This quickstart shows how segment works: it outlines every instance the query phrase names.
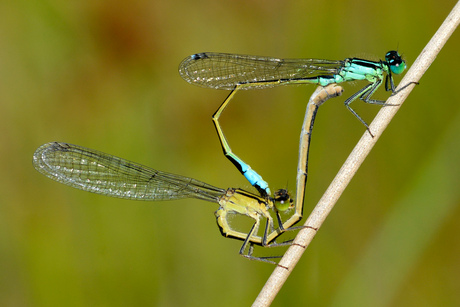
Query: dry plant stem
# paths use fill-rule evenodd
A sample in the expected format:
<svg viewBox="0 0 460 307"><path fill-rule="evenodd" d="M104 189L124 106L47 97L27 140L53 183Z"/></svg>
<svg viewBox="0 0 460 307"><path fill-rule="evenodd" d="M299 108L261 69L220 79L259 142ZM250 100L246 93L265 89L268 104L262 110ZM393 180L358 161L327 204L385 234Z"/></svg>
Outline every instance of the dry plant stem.
<svg viewBox="0 0 460 307"><path fill-rule="evenodd" d="M342 167L309 217L306 221L305 226L316 228L320 227L357 170L376 142L409 94L415 86L410 82L418 82L429 67L460 22L460 0L454 7L441 26L423 50L400 83L397 90L405 86L405 88L387 100L387 103L395 106L382 108L370 126L370 129L374 135L373 139L367 131L366 131ZM280 261L280 265L289 268L276 267L274 271L266 283L256 299L253 306L269 306L274 299L296 264L316 233L312 228L305 228L299 232L293 244L288 250Z"/></svg>

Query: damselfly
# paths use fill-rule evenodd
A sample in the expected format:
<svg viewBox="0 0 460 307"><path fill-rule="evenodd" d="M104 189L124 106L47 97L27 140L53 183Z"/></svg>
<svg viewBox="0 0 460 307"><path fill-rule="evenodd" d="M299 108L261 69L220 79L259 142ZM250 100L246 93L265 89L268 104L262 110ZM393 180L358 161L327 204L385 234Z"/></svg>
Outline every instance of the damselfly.
<svg viewBox="0 0 460 307"><path fill-rule="evenodd" d="M397 51L388 51L385 56L385 60L373 61L356 58L348 58L344 60L304 59L281 59L269 57L208 52L191 55L182 61L179 67L179 72L183 79L192 84L207 88L231 90L231 92L213 116L213 120L225 155L260 193L270 195L270 190L267 184L258 173L251 169L249 165L232 152L218 121L221 114L237 91L243 89L260 89L283 85L317 84L323 86L335 83L364 80L370 83L345 100L345 106L369 129L368 125L349 105L358 98L367 103L385 105L385 101L370 99L385 79L385 90L395 92L395 85L393 79L393 74L400 74L406 69L406 63Z"/></svg>
<svg viewBox="0 0 460 307"><path fill-rule="evenodd" d="M293 202L286 190L280 189L275 193L273 198L268 196L259 196L241 189L231 188L225 190L191 178L160 171L120 158L98 151L67 143L52 142L43 145L36 150L33 157L33 164L37 171L52 179L75 188L107 196L135 200L155 201L162 200L174 200L188 198L194 198L217 203L220 207L215 213L219 228L223 236L245 241L240 250L240 254L248 258L268 262L272 262L266 258L254 257L252 253L252 244L266 246L279 244L273 241L284 231L279 213L293 206ZM235 214L244 215L254 219L254 223L247 233L232 228L228 219ZM258 230L262 219L267 220L262 236L258 235ZM278 218L279 227L275 228L272 215L273 211Z"/></svg>
<svg viewBox="0 0 460 307"><path fill-rule="evenodd" d="M195 198L219 204L219 208L215 213L218 226L223 236L236 239L243 240L243 244L239 252L243 256L250 259L273 263L277 263L269 259L280 257L259 257L253 256L253 245L268 246L272 247L292 244L290 240L278 243L274 241L285 231L298 229L303 227L291 227L302 218L303 199L307 177L308 152L310 141L311 131L318 106L329 98L341 95L342 89L338 87L331 87L319 88L312 96L307 108L306 123L301 135L297 181L297 194L294 214L287 220L283 222L280 214L294 207L294 203L287 190L281 189L275 192L273 197L269 195L258 195L236 188L222 189L191 178L160 171L98 151L71 144L55 142L44 144L37 149L33 156L33 164L37 171L46 176L59 182L78 189L112 197L134 200L156 201ZM234 215L242 215L253 219L254 223L248 232L235 229L229 219ZM259 229L264 219L265 226L260 236ZM276 216L277 226L275 224L273 216Z"/></svg>

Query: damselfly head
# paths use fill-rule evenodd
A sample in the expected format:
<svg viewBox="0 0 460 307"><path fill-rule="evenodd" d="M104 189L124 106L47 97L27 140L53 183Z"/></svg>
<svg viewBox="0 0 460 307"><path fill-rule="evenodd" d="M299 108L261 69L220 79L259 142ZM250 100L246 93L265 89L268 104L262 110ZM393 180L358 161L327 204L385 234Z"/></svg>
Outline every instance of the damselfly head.
<svg viewBox="0 0 460 307"><path fill-rule="evenodd" d="M275 208L276 206L277 210L282 212L285 211L294 206L294 201L290 196L289 192L285 189L278 189L274 194Z"/></svg>
<svg viewBox="0 0 460 307"><path fill-rule="evenodd" d="M396 74L400 74L404 71L406 67L406 63L398 52L393 50L386 53L385 57L385 61L387 62L392 73Z"/></svg>

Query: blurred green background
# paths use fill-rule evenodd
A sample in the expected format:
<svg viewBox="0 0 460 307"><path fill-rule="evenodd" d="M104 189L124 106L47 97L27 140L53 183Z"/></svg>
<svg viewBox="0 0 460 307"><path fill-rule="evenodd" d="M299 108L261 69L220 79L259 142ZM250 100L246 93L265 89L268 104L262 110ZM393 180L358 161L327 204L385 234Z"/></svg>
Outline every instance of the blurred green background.
<svg viewBox="0 0 460 307"><path fill-rule="evenodd" d="M313 57L336 59L356 56L379 60L389 50L398 48L410 66L450 11L456 1L311 1L125 1L1 1L0 5L0 243L0 306L248 306L255 298L274 267L238 257L241 242L222 238L212 215L218 206L196 200L150 203L113 199L76 190L47 179L33 169L31 159L36 147L51 141L62 141L100 150L162 170L193 177L223 188L234 187L253 189L222 154L210 117L228 93L194 87L181 80L176 67L189 54L206 51L242 53L280 57ZM357 174L274 302L274 306L460 306L460 119L459 95L452 87L458 85L460 39L456 31L408 99ZM239 93L221 120L233 151L259 171L274 189L295 186L298 140L306 103L315 86L277 88ZM326 103L319 111L313 137L309 180L304 214L308 215L365 129L343 106L343 100L364 85L346 83L344 96ZM369 122L380 108L356 102L356 110ZM375 97L389 96L381 89Z"/></svg>

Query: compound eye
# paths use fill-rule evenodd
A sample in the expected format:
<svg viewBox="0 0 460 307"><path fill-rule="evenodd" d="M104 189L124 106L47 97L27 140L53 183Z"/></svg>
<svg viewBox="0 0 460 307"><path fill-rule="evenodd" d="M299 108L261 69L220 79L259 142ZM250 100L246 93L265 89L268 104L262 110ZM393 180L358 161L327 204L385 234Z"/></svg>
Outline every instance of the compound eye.
<svg viewBox="0 0 460 307"><path fill-rule="evenodd" d="M405 70L406 66L405 62L403 60L402 62L395 65L391 65L390 63L390 70L395 74L400 74Z"/></svg>

